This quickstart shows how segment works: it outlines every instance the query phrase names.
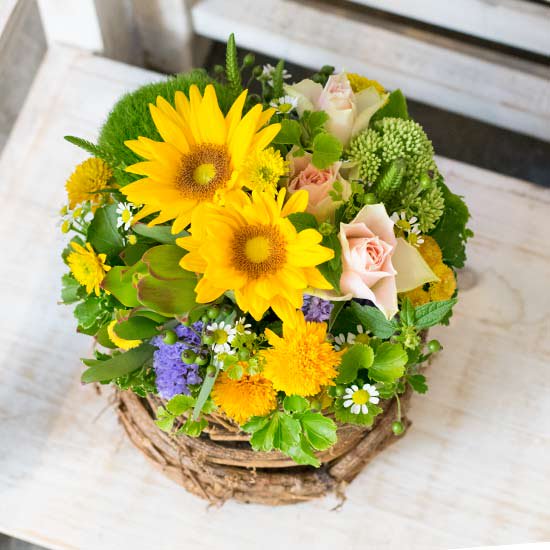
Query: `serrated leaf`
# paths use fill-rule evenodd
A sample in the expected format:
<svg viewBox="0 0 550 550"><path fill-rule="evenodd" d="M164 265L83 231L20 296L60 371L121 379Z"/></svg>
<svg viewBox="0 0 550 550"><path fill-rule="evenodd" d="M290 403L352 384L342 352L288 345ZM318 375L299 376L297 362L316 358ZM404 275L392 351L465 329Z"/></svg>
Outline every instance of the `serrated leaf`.
<svg viewBox="0 0 550 550"><path fill-rule="evenodd" d="M300 438L300 434L302 430L300 423L297 419L287 414L277 412L273 415L272 423L274 418L278 418L276 429L274 430L273 443L274 448L284 451L299 444Z"/></svg>
<svg viewBox="0 0 550 550"><path fill-rule="evenodd" d="M297 395L289 395L291 396L286 396L283 402L283 407L285 411L290 412L303 412L307 410L309 406L308 400L301 396Z"/></svg>
<svg viewBox="0 0 550 550"><path fill-rule="evenodd" d="M83 372L81 379L83 383L100 382L107 382L119 377L127 374L142 366L152 358L155 348L148 344L142 344L138 347L130 350L126 352L112 357L112 358L97 365L92 366Z"/></svg>
<svg viewBox="0 0 550 550"><path fill-rule="evenodd" d="M319 467L321 463L314 454L314 450L305 438L301 436L299 444L286 450L286 454L295 461L298 465L309 465L315 467Z"/></svg>
<svg viewBox="0 0 550 550"><path fill-rule="evenodd" d="M270 416L252 416L242 427L243 431L250 433L254 433L260 430L265 427L270 420Z"/></svg>
<svg viewBox="0 0 550 550"><path fill-rule="evenodd" d="M103 253L109 256L116 256L121 252L124 247L124 241L117 228L117 219L118 215L116 212L117 204L112 204L98 209L95 213L89 227L87 235L88 241L97 253Z"/></svg>
<svg viewBox="0 0 550 550"><path fill-rule="evenodd" d="M316 135L313 141L313 146L312 163L316 168L325 169L339 160L342 154L342 143L333 135L326 133L321 133Z"/></svg>
<svg viewBox="0 0 550 550"><path fill-rule="evenodd" d="M195 399L191 396L180 394L171 398L166 404L166 408L169 412L175 416L178 416L188 411L193 407L195 403Z"/></svg>
<svg viewBox="0 0 550 550"><path fill-rule="evenodd" d="M388 321L382 312L378 308L369 306L360 306L357 302L353 302L350 307L363 327L371 332L379 338L386 339L390 338L395 333L396 327L391 321Z"/></svg>
<svg viewBox="0 0 550 550"><path fill-rule="evenodd" d="M306 412L299 416L304 435L313 448L320 450L325 450L332 446L337 441L336 426L333 420L324 416L320 413Z"/></svg>
<svg viewBox="0 0 550 550"><path fill-rule="evenodd" d="M449 300L432 302L419 306L415 309L416 323L417 329L422 330L433 326L441 322L445 318L457 301L457 299L451 299Z"/></svg>
<svg viewBox="0 0 550 550"><path fill-rule="evenodd" d="M370 346L362 344L354 344L344 353L339 369L339 374L336 381L341 384L347 384L353 382L357 377L358 370L362 368L368 369L372 365L374 358L374 354L373 350Z"/></svg>
<svg viewBox="0 0 550 550"><path fill-rule="evenodd" d="M155 423L162 431L169 432L172 430L173 424L175 420L175 417L169 413L162 407L158 407L157 411Z"/></svg>
<svg viewBox="0 0 550 550"><path fill-rule="evenodd" d="M427 392L428 388L426 381L426 376L419 374L416 374L407 376L407 380L412 388L417 392L423 394Z"/></svg>
<svg viewBox="0 0 550 550"><path fill-rule="evenodd" d="M370 403L368 405L368 413L366 414L361 413L357 414L352 414L350 408L343 407L343 399L340 398L335 401L334 407L336 420L342 423L349 423L368 427L372 425L376 416L382 412L382 408Z"/></svg>
<svg viewBox="0 0 550 550"><path fill-rule="evenodd" d="M273 139L272 143L276 144L295 145L301 148L301 129L300 125L297 121L290 119L283 119L281 122L281 128L277 135Z"/></svg>
<svg viewBox="0 0 550 550"><path fill-rule="evenodd" d="M102 313L101 303L99 298L92 296L88 296L86 300L76 306L74 310L74 314L80 326L84 329L88 329L97 324L98 320Z"/></svg>
<svg viewBox="0 0 550 550"><path fill-rule="evenodd" d="M273 415L264 426L254 432L250 440L250 443L254 450L267 452L272 450L274 446L274 436L278 428L279 420L278 415Z"/></svg>
<svg viewBox="0 0 550 550"><path fill-rule="evenodd" d="M369 377L378 382L393 382L403 376L406 364L408 360L408 356L401 344L395 344L384 342L377 347L373 363L369 370Z"/></svg>
<svg viewBox="0 0 550 550"><path fill-rule="evenodd" d="M62 282L61 299L64 304L72 304L80 299L79 293L81 286L71 274L64 274L62 277Z"/></svg>
<svg viewBox="0 0 550 550"><path fill-rule="evenodd" d="M415 326L415 309L408 297L406 297L403 301L401 305L400 314L400 319L402 323L407 326Z"/></svg>

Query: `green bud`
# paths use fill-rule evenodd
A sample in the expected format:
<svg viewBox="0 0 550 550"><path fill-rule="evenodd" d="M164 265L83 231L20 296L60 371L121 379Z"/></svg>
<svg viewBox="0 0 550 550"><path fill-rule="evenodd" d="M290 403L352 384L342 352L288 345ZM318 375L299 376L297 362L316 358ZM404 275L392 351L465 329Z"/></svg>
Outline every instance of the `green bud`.
<svg viewBox="0 0 550 550"><path fill-rule="evenodd" d="M243 67L248 67L253 65L255 61L255 55L251 53L247 53L243 59Z"/></svg>
<svg viewBox="0 0 550 550"><path fill-rule="evenodd" d="M238 359L242 361L245 361L249 359L250 358L250 354L249 350L245 349L241 349L238 353Z"/></svg>
<svg viewBox="0 0 550 550"><path fill-rule="evenodd" d="M224 74L225 70L225 69L222 65L216 64L213 69L215 74L217 75L221 75Z"/></svg>
<svg viewBox="0 0 550 550"><path fill-rule="evenodd" d="M255 66L252 71L252 75L256 78L260 76L262 74L263 70L261 66Z"/></svg>
<svg viewBox="0 0 550 550"><path fill-rule="evenodd" d="M224 315L229 315L233 312L234 308L230 305L229 304L225 304L221 309L221 313Z"/></svg>
<svg viewBox="0 0 550 550"><path fill-rule="evenodd" d="M394 421L392 424L392 430L394 434L394 435L398 436L402 434L405 430L405 428L402 422L400 421Z"/></svg>
<svg viewBox="0 0 550 550"><path fill-rule="evenodd" d="M434 339L429 342L428 341L427 347L428 345L428 350L432 353L436 353L440 351L442 346L441 345L439 341Z"/></svg>
<svg viewBox="0 0 550 550"><path fill-rule="evenodd" d="M367 204L375 204L379 201L378 200L376 196L374 193L366 193L364 197L364 203Z"/></svg>
<svg viewBox="0 0 550 550"><path fill-rule="evenodd" d="M213 365L209 365L206 370L206 372L207 376L212 377L214 377L215 376L217 372L217 368Z"/></svg>
<svg viewBox="0 0 550 550"><path fill-rule="evenodd" d="M320 400L316 399L311 399L310 401L310 405L312 409L319 410L321 409L321 404Z"/></svg>
<svg viewBox="0 0 550 550"><path fill-rule="evenodd" d="M176 343L178 339L177 335L174 331L170 330L167 330L163 339L163 342L168 345L172 345Z"/></svg>
<svg viewBox="0 0 550 550"><path fill-rule="evenodd" d="M210 355L208 351L207 350L203 350L196 356L195 363L196 364L200 366L206 365L209 361L210 359Z"/></svg>
<svg viewBox="0 0 550 550"><path fill-rule="evenodd" d="M206 330L202 337L202 342L206 345L212 345L214 342L214 335L212 331Z"/></svg>
<svg viewBox="0 0 550 550"><path fill-rule="evenodd" d="M212 306L207 310L207 315L209 319L213 319L212 320L217 318L220 312L220 307L216 305Z"/></svg>
<svg viewBox="0 0 550 550"><path fill-rule="evenodd" d="M335 388L335 394L336 396L340 396L344 395L345 391L345 386L341 385L337 385Z"/></svg>
<svg viewBox="0 0 550 550"><path fill-rule="evenodd" d="M207 314L203 314L201 317L201 321L204 323L208 323L210 320L210 319Z"/></svg>
<svg viewBox="0 0 550 550"><path fill-rule="evenodd" d="M334 73L335 67L328 65L324 65L320 70L319 72L322 74L327 75L331 75Z"/></svg>
<svg viewBox="0 0 550 550"><path fill-rule="evenodd" d="M183 326L189 327L192 323L191 324L191 319L188 317L186 317L180 321Z"/></svg>
<svg viewBox="0 0 550 550"><path fill-rule="evenodd" d="M325 236L329 236L335 232L335 226L328 222L324 222L320 224L318 229L321 234Z"/></svg>
<svg viewBox="0 0 550 550"><path fill-rule="evenodd" d="M430 189L432 186L432 180L428 174L427 173L423 173L420 178L420 186L424 189Z"/></svg>
<svg viewBox="0 0 550 550"><path fill-rule="evenodd" d="M181 359L184 363L189 364L190 364L194 363L197 356L195 352L193 350L189 349L185 349L181 354Z"/></svg>

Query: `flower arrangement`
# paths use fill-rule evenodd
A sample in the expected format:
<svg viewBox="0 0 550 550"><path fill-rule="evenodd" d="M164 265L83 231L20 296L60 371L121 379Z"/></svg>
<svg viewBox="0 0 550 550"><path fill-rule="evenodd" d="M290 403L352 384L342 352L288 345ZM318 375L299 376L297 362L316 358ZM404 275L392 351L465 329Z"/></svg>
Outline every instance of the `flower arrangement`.
<svg viewBox="0 0 550 550"><path fill-rule="evenodd" d="M329 449L337 440L337 423L372 426L385 401L396 400L409 388L422 394L428 389L422 367L441 347L437 340L425 341L427 328L448 323L457 299L455 269L464 266L469 212L462 199L449 190L435 162L433 146L419 124L410 119L404 95L365 77L324 67L310 78L291 85L282 60L275 66L258 67L250 53L239 64L233 35L228 42L226 67L216 67L214 76L200 69L140 88L118 101L102 128L96 144L68 135L66 139L93 155L76 167L66 184L68 199L62 210L61 230L72 237L62 256L69 270L62 278L62 303L73 304L79 331L95 338L94 358L84 360L83 382L109 384L142 396L156 394L164 400L155 420L160 429L197 438L208 425L208 415L215 411L250 435L250 446L257 451L280 450L299 464L320 465L315 452ZM398 406L392 432L399 436L404 430Z"/></svg>

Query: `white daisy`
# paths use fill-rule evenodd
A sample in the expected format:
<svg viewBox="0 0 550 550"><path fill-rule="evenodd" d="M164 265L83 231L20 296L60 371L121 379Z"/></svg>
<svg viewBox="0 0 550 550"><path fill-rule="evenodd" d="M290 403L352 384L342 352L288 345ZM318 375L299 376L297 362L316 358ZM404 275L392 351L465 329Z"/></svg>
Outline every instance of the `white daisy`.
<svg viewBox="0 0 550 550"><path fill-rule="evenodd" d="M350 332L346 336L342 333L334 337L334 348L339 351L346 347L352 346L355 342L356 338L356 335Z"/></svg>
<svg viewBox="0 0 550 550"><path fill-rule="evenodd" d="M240 317L235 323L235 330L237 334L246 335L252 334L250 333L252 332L248 329L251 329L251 324L247 324L246 321L245 317Z"/></svg>
<svg viewBox="0 0 550 550"><path fill-rule="evenodd" d="M236 329L229 324L227 324L223 321L218 322L220 323L215 322L207 326L207 330L213 334L214 342L212 345L214 352L218 354L225 353L231 354L233 350L230 345L237 333Z"/></svg>
<svg viewBox="0 0 550 550"><path fill-rule="evenodd" d="M350 408L350 412L353 414L368 414L368 403L377 404L379 403L379 392L372 384L364 384L361 389L356 385L346 388L343 398L345 408Z"/></svg>
<svg viewBox="0 0 550 550"><path fill-rule="evenodd" d="M270 64L265 64L267 65L263 65L263 69L260 78L265 79L270 86L273 86L273 75L275 71L275 67ZM285 69L283 69L282 78L286 80L291 78L291 74Z"/></svg>
<svg viewBox="0 0 550 550"><path fill-rule="evenodd" d="M286 95L279 98L275 99L271 101L270 106L275 108L277 113L284 114L289 113L297 107L298 103L298 98Z"/></svg>
<svg viewBox="0 0 550 550"><path fill-rule="evenodd" d="M418 246L424 242L424 241L419 228L418 218L414 216L407 218L406 212L403 211L399 213L395 212L390 218L394 223L397 229L402 235L407 234L407 241L414 246Z"/></svg>
<svg viewBox="0 0 550 550"><path fill-rule="evenodd" d="M117 227L123 226L126 231L130 228L133 220L133 216L132 209L131 205L127 203L120 203L117 207L116 212L118 215L117 223Z"/></svg>

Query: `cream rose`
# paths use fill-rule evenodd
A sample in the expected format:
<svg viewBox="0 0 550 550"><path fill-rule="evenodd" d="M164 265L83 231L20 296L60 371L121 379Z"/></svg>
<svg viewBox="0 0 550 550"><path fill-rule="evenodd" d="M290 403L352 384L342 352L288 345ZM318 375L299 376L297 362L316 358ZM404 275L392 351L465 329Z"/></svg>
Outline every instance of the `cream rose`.
<svg viewBox="0 0 550 550"><path fill-rule="evenodd" d="M290 174L288 190L291 194L299 190L306 190L308 194L308 205L306 211L314 215L319 222L333 219L334 212L342 201L334 201L329 194L333 188L335 181L339 182L342 188L342 200L347 200L351 193L351 184L341 176L340 171L342 163L338 161L325 169L318 169L311 163L311 154L307 153L300 157L294 157L291 152L287 157L290 167Z"/></svg>
<svg viewBox="0 0 550 550"><path fill-rule="evenodd" d="M339 237L342 248L342 273L340 281L340 288L345 298L353 297L371 300L390 320L398 311L397 298L398 292L404 292L438 279L417 250L403 239L396 239L393 227L394 223L389 217L383 204L366 205L350 224L341 223Z"/></svg>
<svg viewBox="0 0 550 550"><path fill-rule="evenodd" d="M294 85L285 85L285 93L298 99L297 112L301 116L305 110L314 111L323 110L328 114L329 118L324 128L340 140L345 147L351 138L367 128L371 117L385 102L388 93L379 93L374 85L367 88L355 94L345 73L330 76L324 88L319 84L309 79L305 79Z"/></svg>

